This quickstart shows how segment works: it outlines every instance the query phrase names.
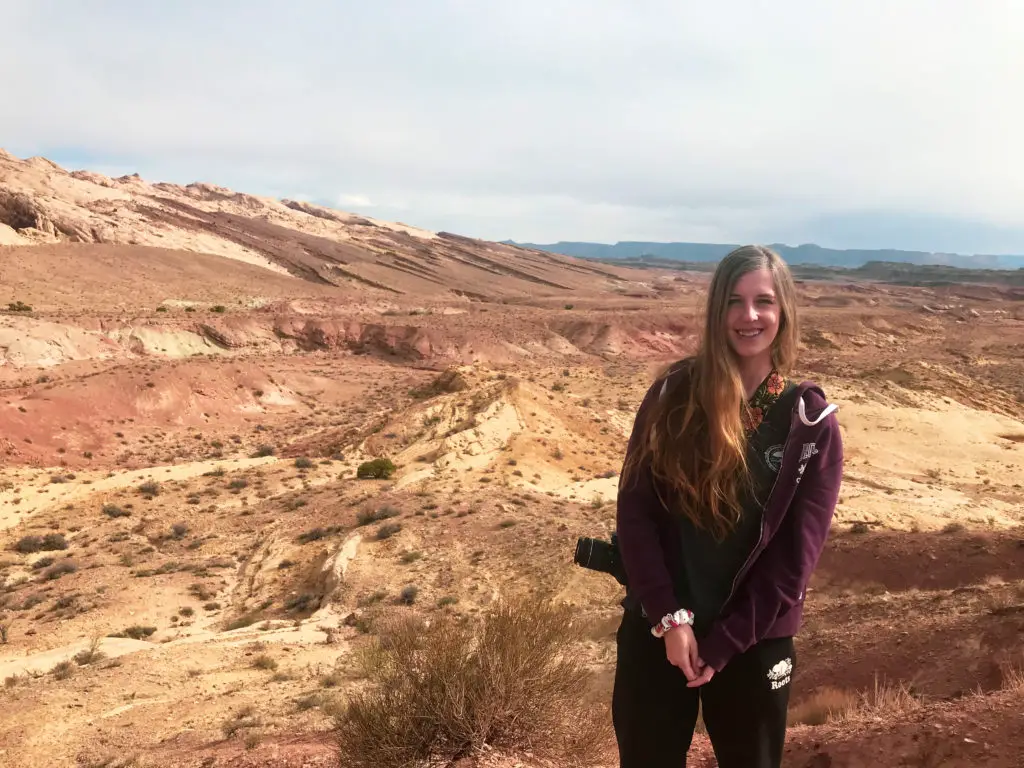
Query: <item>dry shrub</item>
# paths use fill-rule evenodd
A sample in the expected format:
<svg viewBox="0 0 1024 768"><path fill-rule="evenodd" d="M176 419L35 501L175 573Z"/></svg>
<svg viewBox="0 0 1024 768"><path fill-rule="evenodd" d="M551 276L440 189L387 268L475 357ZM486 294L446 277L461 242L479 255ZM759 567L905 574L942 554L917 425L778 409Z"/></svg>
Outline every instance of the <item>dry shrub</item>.
<svg viewBox="0 0 1024 768"><path fill-rule="evenodd" d="M96 636L91 639L90 644L87 648L80 651L73 656L74 661L80 666L85 666L103 660L107 655L99 649L102 642L102 636Z"/></svg>
<svg viewBox="0 0 1024 768"><path fill-rule="evenodd" d="M594 765L610 742L610 721L604 708L587 705L585 694L591 676L571 648L578 638L568 610L536 599L517 599L496 604L477 627L450 616L439 617L429 627L414 618L384 624L375 648L361 659L371 685L351 698L347 706L336 715L337 733L344 763L357 768L376 766L410 766L431 756L455 761L485 744L500 749L525 750L572 765Z"/></svg>
<svg viewBox="0 0 1024 768"><path fill-rule="evenodd" d="M74 667L71 661L66 660L56 664L50 671L56 680L65 680L70 678L74 672Z"/></svg>
<svg viewBox="0 0 1024 768"><path fill-rule="evenodd" d="M852 692L830 687L826 687L816 691L790 710L788 719L791 725L822 725L832 720L840 720L845 718L848 713L856 709L860 702L860 697Z"/></svg>
<svg viewBox="0 0 1024 768"><path fill-rule="evenodd" d="M1001 675L1001 686L1003 690L1024 691L1024 656L1022 656L1019 663L1005 662L1000 665Z"/></svg>
<svg viewBox="0 0 1024 768"><path fill-rule="evenodd" d="M138 755L108 755L83 764L83 768L143 768L144 764Z"/></svg>
<svg viewBox="0 0 1024 768"><path fill-rule="evenodd" d="M884 682L880 683L876 676L873 688L861 694L858 711L871 716L894 716L918 710L922 705L921 700L913 695L909 688L901 682L896 684Z"/></svg>
<svg viewBox="0 0 1024 768"><path fill-rule="evenodd" d="M923 704L903 683L880 682L876 676L872 689L859 693L828 687L819 690L791 710L789 716L789 724L821 725L830 722L841 722L861 716L890 718L918 710Z"/></svg>
<svg viewBox="0 0 1024 768"><path fill-rule="evenodd" d="M267 654L261 654L253 659L252 666L257 669L264 670L277 670L278 664L275 659Z"/></svg>
<svg viewBox="0 0 1024 768"><path fill-rule="evenodd" d="M242 706L232 717L222 723L221 728L225 738L230 738L243 729L248 729L257 728L262 725L261 721L257 715L255 707L250 704Z"/></svg>

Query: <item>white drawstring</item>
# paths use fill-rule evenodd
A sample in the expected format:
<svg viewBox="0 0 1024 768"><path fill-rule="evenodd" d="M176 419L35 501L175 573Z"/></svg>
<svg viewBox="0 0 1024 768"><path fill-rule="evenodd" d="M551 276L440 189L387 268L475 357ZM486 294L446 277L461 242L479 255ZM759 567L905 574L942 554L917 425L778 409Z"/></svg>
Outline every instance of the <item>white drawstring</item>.
<svg viewBox="0 0 1024 768"><path fill-rule="evenodd" d="M821 422L834 411L838 410L838 406L834 404L829 404L819 415L813 422L806 417L805 404L802 396L798 403L798 414L803 424L807 426L814 426Z"/></svg>

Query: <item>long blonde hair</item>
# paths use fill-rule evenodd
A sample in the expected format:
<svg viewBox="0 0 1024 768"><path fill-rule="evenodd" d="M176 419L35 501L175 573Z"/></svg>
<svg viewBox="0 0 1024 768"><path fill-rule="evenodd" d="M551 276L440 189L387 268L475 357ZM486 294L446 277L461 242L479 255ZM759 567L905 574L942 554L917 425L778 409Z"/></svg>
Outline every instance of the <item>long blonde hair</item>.
<svg viewBox="0 0 1024 768"><path fill-rule="evenodd" d="M788 267L778 254L764 246L748 245L733 250L718 264L708 291L701 344L685 376L688 381L683 387L667 386L663 396L655 398L639 428L634 450L627 455L619 487L637 477L639 468L648 463L657 486L667 489L671 498L661 500L669 509L690 519L698 528L709 530L719 541L734 527L740 516L741 497L750 475L746 460L747 438L741 417L746 404L738 368L728 340L726 317L729 298L741 276L765 268L771 273L780 313L779 329L771 350L773 366L785 376L796 361L798 338L795 286ZM658 391L675 368L671 366L660 374L655 384Z"/></svg>

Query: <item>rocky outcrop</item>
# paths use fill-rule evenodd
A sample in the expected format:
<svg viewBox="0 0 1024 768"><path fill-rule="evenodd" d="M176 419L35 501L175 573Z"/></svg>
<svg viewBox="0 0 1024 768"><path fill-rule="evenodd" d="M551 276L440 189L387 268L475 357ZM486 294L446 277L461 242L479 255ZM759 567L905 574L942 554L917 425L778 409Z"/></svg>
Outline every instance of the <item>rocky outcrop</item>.
<svg viewBox="0 0 1024 768"><path fill-rule="evenodd" d="M0 188L0 223L5 224L20 235L32 239L39 237L52 240L69 240L77 242L100 242L95 231L85 223L74 221L48 210L42 202L25 194Z"/></svg>
<svg viewBox="0 0 1024 768"><path fill-rule="evenodd" d="M290 200L282 200L283 204L289 208L308 214L315 217L331 221L336 221L340 222L344 220L338 213L324 207L300 201Z"/></svg>

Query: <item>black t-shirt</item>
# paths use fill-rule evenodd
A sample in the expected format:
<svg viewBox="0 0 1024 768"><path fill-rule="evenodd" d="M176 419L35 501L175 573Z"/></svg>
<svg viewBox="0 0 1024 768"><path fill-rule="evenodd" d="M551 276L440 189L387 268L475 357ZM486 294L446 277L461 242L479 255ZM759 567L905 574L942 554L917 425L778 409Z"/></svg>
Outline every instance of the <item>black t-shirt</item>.
<svg viewBox="0 0 1024 768"><path fill-rule="evenodd" d="M774 485L781 463L783 448L789 429L796 385L788 382L779 398L771 404L760 423L748 438L747 460L751 475L751 489L743 495L741 516L736 525L722 541L717 541L711 532L699 529L685 516L679 515L678 520L683 556L683 572L676 574L675 589L681 604L695 613L695 634L702 635L719 614L732 589L734 579L759 541L763 509Z"/></svg>

